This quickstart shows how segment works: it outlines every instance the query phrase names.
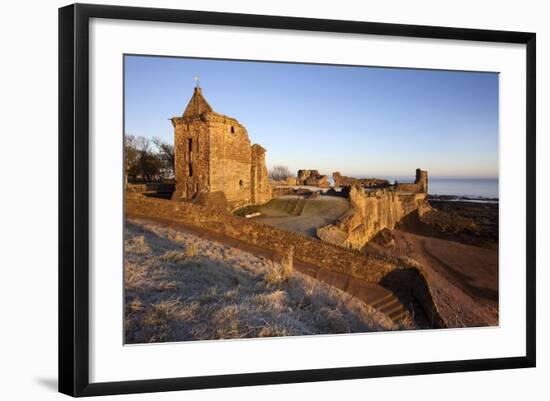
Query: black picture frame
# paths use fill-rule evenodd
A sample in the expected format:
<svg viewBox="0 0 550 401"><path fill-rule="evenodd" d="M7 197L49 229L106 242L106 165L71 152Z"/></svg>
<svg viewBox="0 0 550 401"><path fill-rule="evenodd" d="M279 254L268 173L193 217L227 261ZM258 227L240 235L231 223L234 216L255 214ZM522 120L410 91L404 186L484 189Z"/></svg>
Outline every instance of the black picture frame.
<svg viewBox="0 0 550 401"><path fill-rule="evenodd" d="M72 396L85 396L243 386L411 375L535 367L536 362L536 264L535 255L536 233L536 170L536 34L532 33L364 22L179 10L98 5L74 4L59 9L59 292L59 391ZM476 41L526 44L526 183L527 187L526 242L526 355L514 357L389 365L238 374L114 382L89 383L89 222L89 141L88 123L89 97L89 20L98 18L280 29Z"/></svg>

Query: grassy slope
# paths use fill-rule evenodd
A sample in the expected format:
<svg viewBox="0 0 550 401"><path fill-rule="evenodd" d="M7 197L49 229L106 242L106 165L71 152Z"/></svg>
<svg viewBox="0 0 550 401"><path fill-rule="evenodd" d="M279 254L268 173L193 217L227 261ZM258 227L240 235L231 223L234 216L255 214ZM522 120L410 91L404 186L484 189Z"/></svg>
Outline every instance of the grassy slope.
<svg viewBox="0 0 550 401"><path fill-rule="evenodd" d="M291 214L299 199L291 196L273 199L264 205L249 207L245 211L241 210L241 215L257 211L263 215L254 219L257 221L278 227L282 229L316 237L316 231L318 227L333 223L349 208L349 204L347 200L341 197L323 196L319 198L311 199L307 199L304 208L299 216L292 216Z"/></svg>
<svg viewBox="0 0 550 401"><path fill-rule="evenodd" d="M396 329L388 319L365 304L334 288L298 273L283 274L281 266L270 261L218 243L204 240L184 232L154 224L133 220L127 224L125 235L125 343L137 343L230 338L241 338L336 333L361 332Z"/></svg>

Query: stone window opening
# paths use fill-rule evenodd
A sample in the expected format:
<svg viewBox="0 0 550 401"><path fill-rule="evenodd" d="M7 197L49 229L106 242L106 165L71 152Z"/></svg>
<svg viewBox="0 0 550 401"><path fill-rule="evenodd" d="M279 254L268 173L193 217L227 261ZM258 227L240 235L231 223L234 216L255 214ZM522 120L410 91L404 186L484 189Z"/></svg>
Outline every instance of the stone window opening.
<svg viewBox="0 0 550 401"><path fill-rule="evenodd" d="M232 125L230 128L230 131L233 135L235 132L234 128Z"/></svg>
<svg viewBox="0 0 550 401"><path fill-rule="evenodd" d="M192 138L188 138L188 151L191 152L192 152Z"/></svg>
<svg viewBox="0 0 550 401"><path fill-rule="evenodd" d="M242 179L240 180L239 181L239 188L242 189L244 185L244 183Z"/></svg>
<svg viewBox="0 0 550 401"><path fill-rule="evenodd" d="M188 163L188 171L189 177L192 177L193 175L193 168L192 163Z"/></svg>

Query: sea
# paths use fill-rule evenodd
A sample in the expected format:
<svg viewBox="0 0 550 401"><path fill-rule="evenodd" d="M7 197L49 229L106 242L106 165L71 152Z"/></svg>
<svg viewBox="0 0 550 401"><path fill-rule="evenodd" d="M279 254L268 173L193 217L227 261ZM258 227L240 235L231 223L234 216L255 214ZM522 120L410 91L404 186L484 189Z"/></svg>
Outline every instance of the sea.
<svg viewBox="0 0 550 401"><path fill-rule="evenodd" d="M476 199L499 199L499 184L498 179L484 179L478 178L474 179L470 178L439 178L435 177L429 179L428 193L431 195L446 195Z"/></svg>

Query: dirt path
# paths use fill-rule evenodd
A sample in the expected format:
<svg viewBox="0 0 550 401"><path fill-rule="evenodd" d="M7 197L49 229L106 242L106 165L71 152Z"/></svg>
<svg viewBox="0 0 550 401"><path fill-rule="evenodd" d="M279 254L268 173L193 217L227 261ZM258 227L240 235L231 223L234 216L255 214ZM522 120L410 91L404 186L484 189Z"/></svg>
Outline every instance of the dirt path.
<svg viewBox="0 0 550 401"><path fill-rule="evenodd" d="M448 240L418 235L403 231L398 229L394 231L395 247L394 251L397 256L404 256L412 258L429 268L440 274L478 302L498 309L498 250L488 249Z"/></svg>
<svg viewBox="0 0 550 401"><path fill-rule="evenodd" d="M403 328L413 328L414 320L409 310L412 306L412 302L406 305L387 289L377 284L368 283L345 274L333 272L294 258L294 268L298 271L340 289L361 300L370 306L388 316L394 323L404 326ZM244 251L260 257L276 260L281 256L268 249L249 244L239 240L195 226L186 225L161 219L144 218L139 216L126 215L130 218L143 221L158 222L173 229L180 229L204 239L218 242ZM418 318L424 319L419 315Z"/></svg>

